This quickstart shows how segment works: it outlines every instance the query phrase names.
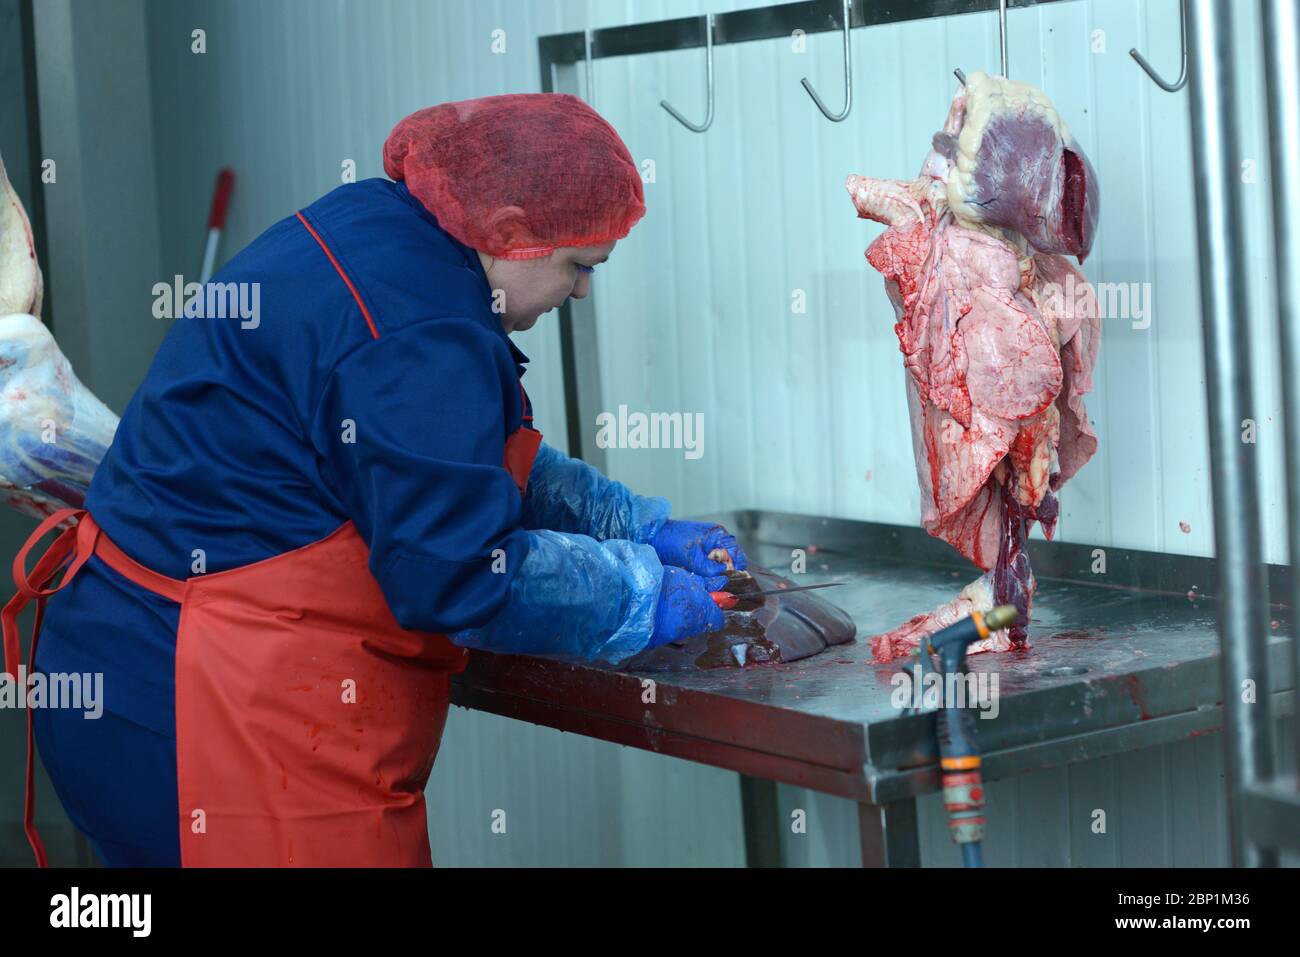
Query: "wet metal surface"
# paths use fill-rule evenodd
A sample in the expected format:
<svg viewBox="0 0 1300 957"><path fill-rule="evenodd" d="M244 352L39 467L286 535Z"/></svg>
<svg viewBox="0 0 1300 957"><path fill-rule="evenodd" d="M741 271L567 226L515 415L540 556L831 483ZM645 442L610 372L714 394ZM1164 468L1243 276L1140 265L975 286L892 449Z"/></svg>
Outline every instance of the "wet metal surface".
<svg viewBox="0 0 1300 957"><path fill-rule="evenodd" d="M787 576L801 585L842 580L843 587L817 592L851 615L859 637L797 662L668 673L625 673L526 658L475 654L455 690L455 703L863 800L890 800L936 789L933 712L907 714L895 703L895 676L908 662L874 663L868 638L953 597L977 572L915 528L747 511L720 517L737 534L751 562L780 571L790 569L793 549L804 549L806 573ZM1219 727L1218 643L1215 628L1212 561L1109 549L1109 574L1097 574L1094 549L1035 541L1032 554L1039 577L1027 651L972 655L971 668L995 692L996 716L978 721L987 778L1151 746ZM1289 609L1270 607L1272 688L1279 713L1290 711Z"/></svg>
<svg viewBox="0 0 1300 957"><path fill-rule="evenodd" d="M788 666L747 669L741 674L675 674L671 681L680 687L718 691L757 702L866 723L887 720L898 715L890 700L891 678L906 662L878 664L872 660L869 637L952 598L975 575L940 566L909 564L822 552L814 557L800 582L845 581L835 592L834 603L851 616L858 628L858 640ZM1040 578L1031 623L1028 651L974 655L970 660L973 672L997 672L1001 694L1013 694L1077 680L1080 674L1098 676L1125 674L1218 653L1212 602ZM748 553L760 564L776 564L783 555L789 561L789 548L745 544Z"/></svg>

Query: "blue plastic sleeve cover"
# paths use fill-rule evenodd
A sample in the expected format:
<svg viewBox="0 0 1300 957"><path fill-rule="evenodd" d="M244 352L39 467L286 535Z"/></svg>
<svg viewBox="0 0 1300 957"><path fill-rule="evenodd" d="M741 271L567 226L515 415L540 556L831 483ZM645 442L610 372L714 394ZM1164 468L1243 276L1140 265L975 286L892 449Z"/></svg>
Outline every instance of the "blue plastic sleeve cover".
<svg viewBox="0 0 1300 957"><path fill-rule="evenodd" d="M651 546L624 540L599 541L587 535L542 530L528 533L530 548L511 585L505 608L485 625L448 634L456 645L496 652L524 654L618 664L649 646L664 569Z"/></svg>
<svg viewBox="0 0 1300 957"><path fill-rule="evenodd" d="M574 533L601 540L622 539L638 543L649 543L669 518L670 504L665 498L638 496L621 483L607 477L587 463L570 457L542 442L533 464L525 497L522 522L525 528Z"/></svg>

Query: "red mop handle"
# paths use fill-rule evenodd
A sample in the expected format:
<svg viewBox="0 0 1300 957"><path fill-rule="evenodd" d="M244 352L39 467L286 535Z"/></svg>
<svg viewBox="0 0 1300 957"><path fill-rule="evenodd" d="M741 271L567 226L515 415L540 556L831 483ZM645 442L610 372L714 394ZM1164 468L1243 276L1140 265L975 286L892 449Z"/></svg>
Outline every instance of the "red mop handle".
<svg viewBox="0 0 1300 957"><path fill-rule="evenodd" d="M208 229L223 229L225 221L230 198L234 186L235 176L234 172L231 168L227 167L219 171L216 178L208 222Z"/></svg>

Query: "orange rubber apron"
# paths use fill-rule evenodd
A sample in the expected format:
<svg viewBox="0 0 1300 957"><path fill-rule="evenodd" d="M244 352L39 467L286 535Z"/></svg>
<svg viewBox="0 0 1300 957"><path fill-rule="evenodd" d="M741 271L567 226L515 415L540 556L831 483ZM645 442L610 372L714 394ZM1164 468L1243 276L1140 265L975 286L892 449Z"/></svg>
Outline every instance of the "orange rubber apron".
<svg viewBox="0 0 1300 957"><path fill-rule="evenodd" d="M13 562L17 592L2 611L5 667L16 678L22 657L16 617L31 600L38 602L29 658L34 662L44 602L70 581L92 553L136 584L180 604L175 663L175 706L181 866L431 866L423 792L438 749L450 702L450 676L464 669L469 653L442 636L400 628L368 568L369 549L351 521L320 541L251 565L181 581L161 576L134 561L110 541L87 511L67 508L44 519ZM542 435L522 424L506 441L504 463L523 494ZM24 828L40 867L46 864L45 850L34 824L32 717L28 708ZM47 532L71 521L30 573L25 570L29 552ZM62 581L47 588L66 565Z"/></svg>

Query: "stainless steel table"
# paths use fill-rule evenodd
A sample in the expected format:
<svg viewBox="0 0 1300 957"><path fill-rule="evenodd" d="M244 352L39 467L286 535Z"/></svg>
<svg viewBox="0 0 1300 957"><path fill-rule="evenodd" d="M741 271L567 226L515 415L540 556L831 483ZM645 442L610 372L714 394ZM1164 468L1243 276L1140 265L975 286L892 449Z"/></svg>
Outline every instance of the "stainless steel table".
<svg viewBox="0 0 1300 957"><path fill-rule="evenodd" d="M769 512L742 511L711 516L736 533L752 562L788 573L794 549L804 549L807 565L798 583L847 582L825 595L853 616L859 639L798 662L682 673L640 674L531 658L476 653L452 691L456 704L741 772L750 864L779 864L774 781L857 800L863 865L919 865L916 796L939 790L934 713L905 714L890 701L901 663L875 664L866 639L951 598L977 571L947 546L915 528ZM985 780L1159 745L1220 728L1221 716L1214 600L1217 579L1212 559L1037 541L1029 546L1038 582L1028 651L971 656L972 670L998 680L999 714L979 723ZM1289 713L1295 704L1289 662L1290 610L1273 606L1269 647L1275 714ZM1287 567L1269 567L1272 595L1283 596ZM654 703L644 703L647 680L654 682Z"/></svg>

